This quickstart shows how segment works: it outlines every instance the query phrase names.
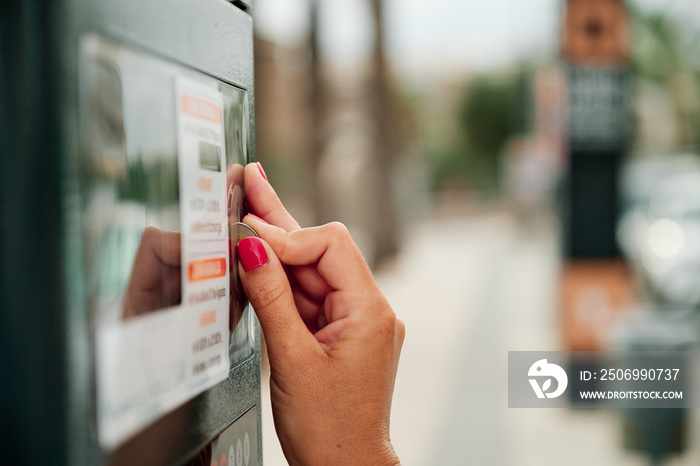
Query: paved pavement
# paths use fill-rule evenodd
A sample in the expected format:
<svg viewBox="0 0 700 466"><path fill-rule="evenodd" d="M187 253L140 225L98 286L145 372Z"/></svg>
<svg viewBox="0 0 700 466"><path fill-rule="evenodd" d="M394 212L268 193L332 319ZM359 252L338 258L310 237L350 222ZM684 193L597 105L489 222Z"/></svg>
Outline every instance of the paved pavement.
<svg viewBox="0 0 700 466"><path fill-rule="evenodd" d="M545 217L525 228L504 212L459 218L438 218L411 231L397 260L374 275L393 307L406 324L407 332L395 392L392 420L392 440L404 466L419 465L553 465L639 466L648 464L643 457L621 450L620 423L615 413L599 410L537 409L507 409L506 351L559 349L556 303L558 264L554 224ZM265 465L286 465L275 436L269 406L269 389L263 386L263 436ZM693 411L691 434L694 446L689 453L670 462L669 466L700 465L698 411ZM263 367L263 385L269 376Z"/></svg>

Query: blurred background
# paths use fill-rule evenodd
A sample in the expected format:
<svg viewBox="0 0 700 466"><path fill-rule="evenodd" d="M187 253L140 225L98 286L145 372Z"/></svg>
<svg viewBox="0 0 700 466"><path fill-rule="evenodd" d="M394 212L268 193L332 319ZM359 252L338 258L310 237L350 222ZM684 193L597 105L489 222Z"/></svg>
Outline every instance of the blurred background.
<svg viewBox="0 0 700 466"><path fill-rule="evenodd" d="M254 0L257 156L284 203L304 227L336 220L346 223L407 331L393 404L392 439L404 465L449 464L510 465L695 465L700 463L700 416L697 410L507 409L507 351L534 350L589 351L623 349L691 349L699 345L700 280L700 3L695 0L439 0L427 3L414 0ZM264 417L264 456L267 464L284 464L267 405ZM572 361L581 368L599 367L601 360Z"/></svg>

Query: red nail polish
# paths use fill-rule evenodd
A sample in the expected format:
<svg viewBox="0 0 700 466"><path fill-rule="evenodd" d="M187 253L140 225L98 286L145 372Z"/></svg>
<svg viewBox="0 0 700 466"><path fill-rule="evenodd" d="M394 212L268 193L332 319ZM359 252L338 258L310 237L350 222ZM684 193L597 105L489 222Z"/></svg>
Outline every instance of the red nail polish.
<svg viewBox="0 0 700 466"><path fill-rule="evenodd" d="M268 222L267 222L261 218L256 215L252 213L248 213L247 215L265 224L268 224Z"/></svg>
<svg viewBox="0 0 700 466"><path fill-rule="evenodd" d="M256 162L256 163L263 178L267 181L268 179L262 166L260 163L261 162Z"/></svg>
<svg viewBox="0 0 700 466"><path fill-rule="evenodd" d="M239 241L237 247L239 260L247 272L266 264L268 261L268 257L264 246L261 240L255 237L248 237Z"/></svg>

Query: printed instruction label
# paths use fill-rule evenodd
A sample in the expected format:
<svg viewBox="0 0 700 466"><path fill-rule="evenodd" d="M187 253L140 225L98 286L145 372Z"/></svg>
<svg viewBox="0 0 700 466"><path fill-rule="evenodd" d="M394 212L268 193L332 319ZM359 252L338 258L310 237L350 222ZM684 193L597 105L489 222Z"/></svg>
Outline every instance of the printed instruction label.
<svg viewBox="0 0 700 466"><path fill-rule="evenodd" d="M176 119L178 139L179 189L181 221L181 304L96 329L99 439L104 448L111 449L153 421L227 377L229 366L228 338L229 318L229 249L226 201L226 174L224 157L223 112L222 95L215 89L194 80L179 76L175 79Z"/></svg>

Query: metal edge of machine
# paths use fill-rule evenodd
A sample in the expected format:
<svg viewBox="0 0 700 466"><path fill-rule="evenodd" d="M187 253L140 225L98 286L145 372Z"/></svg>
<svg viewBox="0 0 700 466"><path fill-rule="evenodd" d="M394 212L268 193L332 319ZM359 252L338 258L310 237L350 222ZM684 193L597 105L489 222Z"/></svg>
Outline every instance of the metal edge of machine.
<svg viewBox="0 0 700 466"><path fill-rule="evenodd" d="M96 439L93 399L94 382L84 280L79 169L78 63L80 37L89 31L247 89L250 101L248 161L254 160L255 148L252 17L244 11L250 4L238 5L219 0L173 0L166 5L155 0L113 2L84 0L4 2L0 24L0 93L1 151L4 167L0 191L3 210L2 254L2 300L5 310L0 327L0 351L14 355L1 367L7 378L0 403L5 418L0 433L3 444L8 444L8 459L17 464L83 464L94 464L109 460L109 453L101 450ZM163 460L180 461L213 438L247 410L246 405L258 406L258 445L261 445L260 412L259 325L255 325L256 346L253 356L230 370L228 379L190 401L198 407L198 416L185 442L174 447Z"/></svg>

